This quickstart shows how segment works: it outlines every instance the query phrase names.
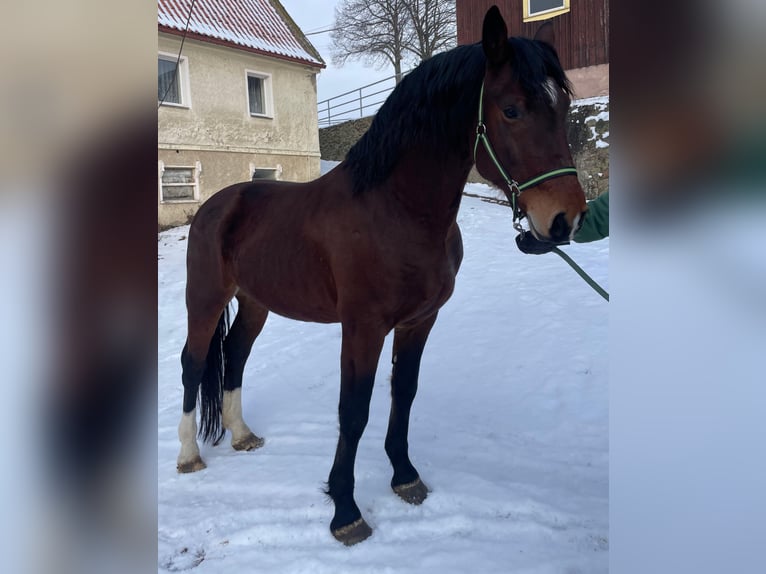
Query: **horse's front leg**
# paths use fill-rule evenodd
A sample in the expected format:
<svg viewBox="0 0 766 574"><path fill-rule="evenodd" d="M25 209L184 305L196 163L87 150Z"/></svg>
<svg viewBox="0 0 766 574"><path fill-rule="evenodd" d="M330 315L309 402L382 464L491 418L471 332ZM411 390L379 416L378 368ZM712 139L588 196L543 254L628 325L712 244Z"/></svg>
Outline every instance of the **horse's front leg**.
<svg viewBox="0 0 766 574"><path fill-rule="evenodd" d="M395 493L409 503L420 504L426 499L428 490L410 460L408 453L408 432L410 412L417 390L420 362L426 341L437 315L435 314L413 328L399 328L395 330L392 362L393 366L391 385L392 402L388 429L385 444L385 448L393 467L394 472L391 485Z"/></svg>
<svg viewBox="0 0 766 574"><path fill-rule="evenodd" d="M339 406L339 419L340 433L334 463L329 476L327 492L334 502L335 513L330 526L333 537L347 545L352 545L362 541L371 535L372 530L364 520L354 500L354 465L358 444L368 420L370 402L377 365L386 332L379 328L343 322L341 362L341 386Z"/></svg>

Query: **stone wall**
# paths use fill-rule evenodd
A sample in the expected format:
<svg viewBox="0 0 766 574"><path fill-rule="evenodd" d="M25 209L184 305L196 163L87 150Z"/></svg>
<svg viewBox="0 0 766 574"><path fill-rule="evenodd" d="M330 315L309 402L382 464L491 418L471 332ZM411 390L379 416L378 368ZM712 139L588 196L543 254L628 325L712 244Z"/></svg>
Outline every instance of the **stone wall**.
<svg viewBox="0 0 766 574"><path fill-rule="evenodd" d="M608 190L609 164L609 96L573 102L569 116L568 137L572 150L574 161L579 173L579 177L587 198L592 199ZM322 159L341 161L349 149L369 127L373 117L369 117L347 122L319 130L320 150ZM469 182L486 182L476 171L472 170Z"/></svg>
<svg viewBox="0 0 766 574"><path fill-rule="evenodd" d="M609 97L603 97L577 102L571 106L569 115L568 138L579 177L587 199L594 199L609 189Z"/></svg>
<svg viewBox="0 0 766 574"><path fill-rule="evenodd" d="M342 161L348 151L361 137L368 130L374 116L370 116L356 120L352 120L326 128L319 129L319 142L321 159L325 160Z"/></svg>

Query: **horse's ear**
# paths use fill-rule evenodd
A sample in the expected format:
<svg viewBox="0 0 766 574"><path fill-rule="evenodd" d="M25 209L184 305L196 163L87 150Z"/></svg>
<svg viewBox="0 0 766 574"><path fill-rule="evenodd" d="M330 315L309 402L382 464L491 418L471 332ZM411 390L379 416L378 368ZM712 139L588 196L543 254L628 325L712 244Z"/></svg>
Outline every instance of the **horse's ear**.
<svg viewBox="0 0 766 574"><path fill-rule="evenodd" d="M549 21L542 24L538 29L535 35L534 40L543 42L553 47L555 42L555 34L553 24Z"/></svg>
<svg viewBox="0 0 766 574"><path fill-rule="evenodd" d="M485 55L489 64L493 66L498 66L505 63L509 59L510 51L508 45L508 34L506 25L497 6L492 6L486 14L483 23L482 44Z"/></svg>

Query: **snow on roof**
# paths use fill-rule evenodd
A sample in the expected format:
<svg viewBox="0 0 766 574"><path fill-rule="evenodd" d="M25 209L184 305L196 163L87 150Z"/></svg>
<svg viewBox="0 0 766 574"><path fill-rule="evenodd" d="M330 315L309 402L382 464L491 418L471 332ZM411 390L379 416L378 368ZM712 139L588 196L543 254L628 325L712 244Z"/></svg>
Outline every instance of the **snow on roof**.
<svg viewBox="0 0 766 574"><path fill-rule="evenodd" d="M241 47L322 67L325 65L318 53L279 4L279 11L270 0L195 0L188 28L188 37L207 37L235 47ZM192 0L158 0L158 22L159 28L169 32L176 31L183 33L186 28L186 24Z"/></svg>

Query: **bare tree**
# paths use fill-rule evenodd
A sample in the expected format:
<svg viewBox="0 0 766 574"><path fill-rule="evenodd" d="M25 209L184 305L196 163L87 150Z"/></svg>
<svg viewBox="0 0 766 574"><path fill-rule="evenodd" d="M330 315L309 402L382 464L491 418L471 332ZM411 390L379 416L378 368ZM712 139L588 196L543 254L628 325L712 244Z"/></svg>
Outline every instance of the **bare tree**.
<svg viewBox="0 0 766 574"><path fill-rule="evenodd" d="M408 14L409 24L412 29L412 39L406 47L411 52L418 57L419 61L424 61L440 51L453 47L456 43L456 27L455 0L407 0L405 4Z"/></svg>
<svg viewBox="0 0 766 574"><path fill-rule="evenodd" d="M335 10L335 22L332 34L332 58L335 65L342 65L349 60L359 60L375 65L390 63L394 68L398 83L401 77L403 61L423 61L438 52L454 46L456 38L455 0L341 0Z"/></svg>
<svg viewBox="0 0 766 574"><path fill-rule="evenodd" d="M408 24L409 13L404 0L342 0L335 10L335 24L331 35L332 41L332 57L334 64L343 66L347 60L360 60L373 65L389 63L394 67L397 83L401 79L402 65L406 55L407 46L411 44L412 29Z"/></svg>

